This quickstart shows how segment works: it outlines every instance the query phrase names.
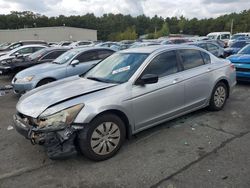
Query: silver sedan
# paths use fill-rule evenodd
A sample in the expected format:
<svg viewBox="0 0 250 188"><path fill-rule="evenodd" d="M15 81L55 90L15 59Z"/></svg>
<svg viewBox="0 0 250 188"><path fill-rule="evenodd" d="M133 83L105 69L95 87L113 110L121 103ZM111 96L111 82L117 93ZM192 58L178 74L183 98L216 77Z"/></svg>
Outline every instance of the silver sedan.
<svg viewBox="0 0 250 188"><path fill-rule="evenodd" d="M16 130L34 143L44 145L50 158L55 159L69 156L76 153L75 143L78 143L80 149L85 156L93 160L105 160L115 155L122 145L125 139L141 131L166 121L202 108L208 107L212 110L217 111L223 108L236 82L235 67L227 60L219 59L210 53L198 47L181 45L173 46L155 46L130 49L118 52L104 60L84 75L72 77L51 83L31 91L21 97L17 105L17 112L14 116L14 122Z"/></svg>

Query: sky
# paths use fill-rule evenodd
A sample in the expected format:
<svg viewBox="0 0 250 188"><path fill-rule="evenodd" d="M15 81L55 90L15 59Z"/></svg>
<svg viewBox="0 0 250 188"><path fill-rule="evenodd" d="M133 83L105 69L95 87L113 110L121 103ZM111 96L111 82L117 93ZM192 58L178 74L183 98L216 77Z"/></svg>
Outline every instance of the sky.
<svg viewBox="0 0 250 188"><path fill-rule="evenodd" d="M87 13L93 13L97 16L101 16L106 13L114 13L129 14L133 16L144 14L147 16L153 17L155 15L161 16L165 18L175 16L182 16L189 18L203 18L218 17L218 16L234 12L239 12L246 9L250 9L250 0L0 0L0 14L7 14L11 11L31 11L42 14L47 16L70 15L83 15Z"/></svg>

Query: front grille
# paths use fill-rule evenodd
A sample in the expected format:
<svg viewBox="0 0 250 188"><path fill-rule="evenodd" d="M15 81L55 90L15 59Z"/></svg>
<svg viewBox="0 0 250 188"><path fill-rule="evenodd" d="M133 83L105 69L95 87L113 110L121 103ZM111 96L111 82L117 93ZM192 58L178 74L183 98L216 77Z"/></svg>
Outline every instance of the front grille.
<svg viewBox="0 0 250 188"><path fill-rule="evenodd" d="M236 71L241 72L250 72L250 69L244 68L237 68L236 66Z"/></svg>

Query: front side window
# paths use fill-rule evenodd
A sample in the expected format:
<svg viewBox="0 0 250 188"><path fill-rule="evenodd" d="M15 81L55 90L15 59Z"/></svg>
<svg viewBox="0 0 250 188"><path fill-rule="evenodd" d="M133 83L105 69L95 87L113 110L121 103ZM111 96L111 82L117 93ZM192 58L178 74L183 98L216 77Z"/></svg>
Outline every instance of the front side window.
<svg viewBox="0 0 250 188"><path fill-rule="evenodd" d="M33 53L33 51L32 47L26 47L28 48L23 48L19 50L16 51L16 53L23 54ZM14 55L14 54L13 53L13 55Z"/></svg>
<svg viewBox="0 0 250 188"><path fill-rule="evenodd" d="M84 77L89 79L96 80L104 82L118 83L122 83L127 82L141 65L148 56L150 54L138 53L115 53L105 59L92 69L88 72L86 73Z"/></svg>
<svg viewBox="0 0 250 188"><path fill-rule="evenodd" d="M70 60L75 56L77 55L78 51L73 50L69 50L71 51L68 51L63 54L54 60L53 62L59 64L64 64L68 62Z"/></svg>
<svg viewBox="0 0 250 188"><path fill-rule="evenodd" d="M209 54L206 53L201 51L201 54L203 58L205 64L210 64L211 63L211 59Z"/></svg>
<svg viewBox="0 0 250 188"><path fill-rule="evenodd" d="M81 63L86 62L97 60L98 60L98 56L97 51L91 51L87 52L84 52L75 58L77 60Z"/></svg>
<svg viewBox="0 0 250 188"><path fill-rule="evenodd" d="M203 59L199 50L187 49L182 49L184 50L179 50L179 54L182 60L182 64L185 71L186 70L191 69L199 66L204 65L204 63Z"/></svg>
<svg viewBox="0 0 250 188"><path fill-rule="evenodd" d="M143 75L148 74L154 74L159 76L157 77L163 77L168 75L173 74L178 72L178 65L175 51L171 51L169 52L165 52L161 54L154 58L146 68L143 73Z"/></svg>

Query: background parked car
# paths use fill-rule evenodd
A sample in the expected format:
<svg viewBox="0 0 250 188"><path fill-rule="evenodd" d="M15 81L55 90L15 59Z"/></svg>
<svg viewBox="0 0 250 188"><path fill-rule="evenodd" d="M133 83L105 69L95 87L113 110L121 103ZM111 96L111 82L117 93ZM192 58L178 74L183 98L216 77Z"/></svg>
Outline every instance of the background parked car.
<svg viewBox="0 0 250 188"><path fill-rule="evenodd" d="M11 60L11 61L1 65L0 70L1 70L3 74L15 74L20 71L26 68L39 64L53 61L55 59L67 51L70 48L60 47L49 47L40 50L24 58L16 58Z"/></svg>
<svg viewBox="0 0 250 188"><path fill-rule="evenodd" d="M211 40L216 40L218 39L224 42L226 47L227 45L228 47L228 43L231 36L230 32L213 32L211 33L210 33L206 36Z"/></svg>
<svg viewBox="0 0 250 188"><path fill-rule="evenodd" d="M26 40L28 41L23 41L15 42L13 43L8 46L2 47L4 48L0 48L0 52L2 52L0 55L0 57L2 53L3 54L5 53L3 52L9 51L22 46L36 44L41 45L48 46L48 43L44 41L39 40L35 41L37 40Z"/></svg>
<svg viewBox="0 0 250 188"><path fill-rule="evenodd" d="M44 48L46 48L46 46L40 45L26 45L14 49L10 51L6 54L0 57L0 66L1 74L7 72L9 68L4 65L6 65L12 62L13 59L18 58L22 59L31 54L35 52Z"/></svg>
<svg viewBox="0 0 250 188"><path fill-rule="evenodd" d="M150 46L161 45L157 42L136 42L131 46L129 47L132 48L136 48Z"/></svg>
<svg viewBox="0 0 250 188"><path fill-rule="evenodd" d="M74 42L69 45L69 47L90 47L95 45L94 42L90 41L76 41L78 42Z"/></svg>
<svg viewBox="0 0 250 188"><path fill-rule="evenodd" d="M237 54L229 56L228 59L233 63L236 68L236 72L237 80L248 81L250 81L250 44L248 44L248 45L241 49Z"/></svg>
<svg viewBox="0 0 250 188"><path fill-rule="evenodd" d="M50 63L45 63L31 67L20 72L16 75L12 81L12 85L14 86L14 91L21 94L36 87L47 84L47 83L64 78L85 73L87 71L93 67L99 62L114 53L113 49L106 48L90 47L88 48L77 48L70 50L66 52Z"/></svg>
<svg viewBox="0 0 250 188"><path fill-rule="evenodd" d="M74 42L71 41L63 41L59 42L57 46L68 46Z"/></svg>
<svg viewBox="0 0 250 188"><path fill-rule="evenodd" d="M250 37L250 33L237 33L233 35L232 35L228 43L228 46L231 46L233 42L237 41L235 40L240 40L244 39L245 40Z"/></svg>
<svg viewBox="0 0 250 188"><path fill-rule="evenodd" d="M181 44L189 42L192 42L190 40L183 38L168 38L170 39L166 39L161 42L162 45L173 44Z"/></svg>
<svg viewBox="0 0 250 188"><path fill-rule="evenodd" d="M230 46L223 51L225 51L225 55L226 57L232 55L232 54L236 54L238 52L245 46L250 43L250 40L239 40L238 42L238 40L234 42L230 45L232 46Z"/></svg>
<svg viewBox="0 0 250 188"><path fill-rule="evenodd" d="M212 42L204 41L197 41L199 42L186 43L189 45L194 45L202 48L208 51L217 57L219 57L223 58L224 56L224 48L223 48Z"/></svg>

